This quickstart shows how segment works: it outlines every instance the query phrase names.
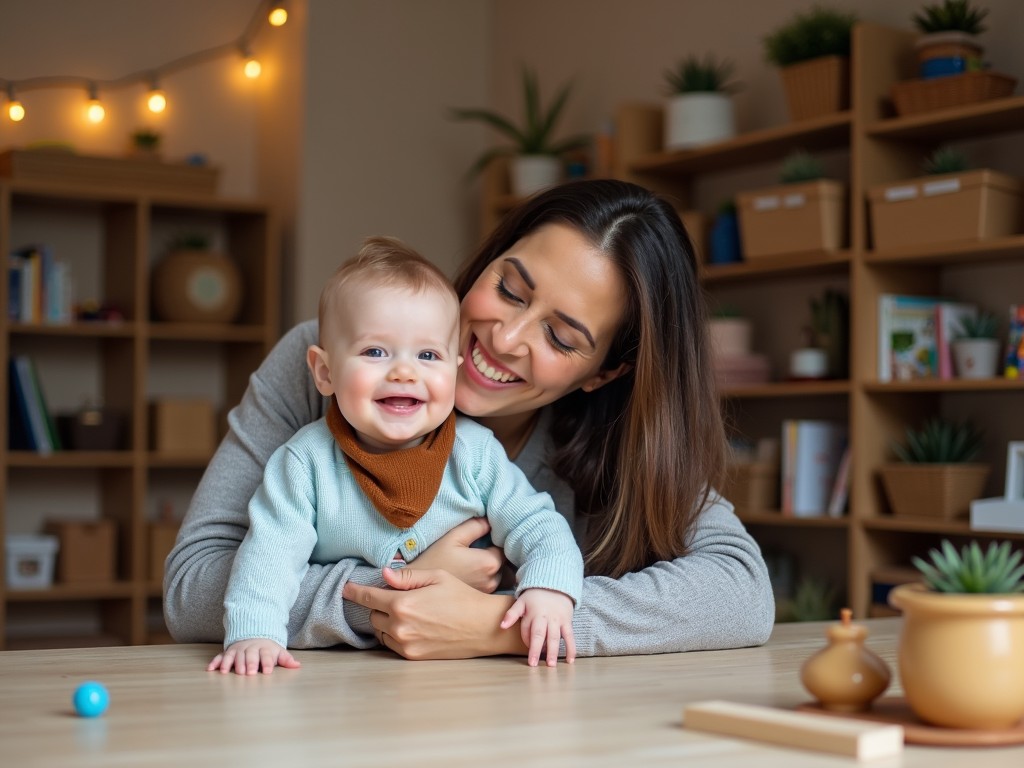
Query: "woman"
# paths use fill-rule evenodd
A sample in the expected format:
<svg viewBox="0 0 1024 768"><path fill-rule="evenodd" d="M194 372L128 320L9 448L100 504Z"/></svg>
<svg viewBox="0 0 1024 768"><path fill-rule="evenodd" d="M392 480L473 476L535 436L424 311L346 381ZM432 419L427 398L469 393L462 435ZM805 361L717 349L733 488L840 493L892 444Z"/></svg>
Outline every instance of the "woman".
<svg viewBox="0 0 1024 768"><path fill-rule="evenodd" d="M507 217L455 281L462 300L461 366L455 407L491 429L538 490L547 491L572 524L584 552L587 577L573 626L579 656L669 652L761 644L771 632L775 605L759 548L714 489L723 468L724 435L710 367L705 314L692 246L673 208L643 188L624 182L601 180L566 184L531 198ZM452 531L400 572L381 572L353 561L309 568L289 622L289 647L308 648L344 644L365 648L381 643L408 658L451 658L527 653L518 631L498 628L513 598L495 592L502 559L499 551L469 547L487 530L485 521L471 520ZM246 507L270 454L299 428L323 415L324 402L301 367L307 345L316 341L316 324L308 321L287 333L253 377L241 404L228 417L231 428L199 485L165 573L165 619L179 642L219 642L223 636L223 596L233 558L247 527Z"/></svg>

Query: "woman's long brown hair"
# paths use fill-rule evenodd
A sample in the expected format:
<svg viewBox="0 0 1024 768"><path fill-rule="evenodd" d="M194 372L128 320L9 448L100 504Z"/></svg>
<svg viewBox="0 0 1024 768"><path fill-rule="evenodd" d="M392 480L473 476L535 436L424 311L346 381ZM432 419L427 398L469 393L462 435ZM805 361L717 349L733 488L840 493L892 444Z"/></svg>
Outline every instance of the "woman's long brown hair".
<svg viewBox="0 0 1024 768"><path fill-rule="evenodd" d="M575 492L576 512L590 517L584 551L587 574L616 577L686 553L693 526L723 474L725 451L724 429L710 361L706 308L699 283L693 247L678 216L669 204L641 186L612 180L594 180L568 183L533 197L508 215L454 280L462 298L487 266L524 236L549 223L563 223L577 230L617 265L629 295L623 321L602 368L610 369L629 362L631 371L593 392L574 391L552 405L553 469Z"/></svg>

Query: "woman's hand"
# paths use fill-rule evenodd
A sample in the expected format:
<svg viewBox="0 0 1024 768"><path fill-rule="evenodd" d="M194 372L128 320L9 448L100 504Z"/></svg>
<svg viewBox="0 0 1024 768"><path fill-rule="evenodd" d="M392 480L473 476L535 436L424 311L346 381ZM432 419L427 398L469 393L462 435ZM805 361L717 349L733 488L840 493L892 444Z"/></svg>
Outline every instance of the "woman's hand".
<svg viewBox="0 0 1024 768"><path fill-rule="evenodd" d="M428 571L405 568L396 571L385 568L382 573L391 590L346 583L343 592L344 598L366 606L371 610L370 620L381 643L407 659L454 659L506 654L525 655L527 650L516 627L501 630L500 622L515 600L511 596L486 594L469 586L448 572L441 570Z"/></svg>
<svg viewBox="0 0 1024 768"><path fill-rule="evenodd" d="M402 570L445 570L466 584L482 592L492 593L498 588L505 556L499 547L475 548L470 545L491 531L486 518L471 518L458 525L432 544Z"/></svg>

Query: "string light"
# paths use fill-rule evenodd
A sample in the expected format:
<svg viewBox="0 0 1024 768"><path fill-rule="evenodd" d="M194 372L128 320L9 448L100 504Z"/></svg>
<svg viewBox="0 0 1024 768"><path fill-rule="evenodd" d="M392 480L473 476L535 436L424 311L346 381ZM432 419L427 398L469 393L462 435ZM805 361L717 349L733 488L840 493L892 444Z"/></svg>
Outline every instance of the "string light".
<svg viewBox="0 0 1024 768"><path fill-rule="evenodd" d="M282 1L262 0L254 11L241 35L233 41L183 56L161 66L110 80L96 80L75 75L38 77L15 81L0 77L0 93L7 91L6 114L11 121L19 122L26 116L25 106L15 97L15 86L22 92L45 88L73 88L84 87L90 92L85 116L91 123L101 123L105 117L105 109L97 95L99 88L108 91L148 81L149 89L146 102L149 110L155 113L163 112L167 106L166 94L157 86L157 77L229 55L238 55L239 48L243 50L245 58L244 69L246 77L253 79L260 76L262 69L260 62L247 51L263 24L282 25L287 21L287 12Z"/></svg>
<svg viewBox="0 0 1024 768"><path fill-rule="evenodd" d="M288 13L283 3L279 2L273 5L268 15L268 20L271 25L275 27L283 26L287 21L288 17Z"/></svg>

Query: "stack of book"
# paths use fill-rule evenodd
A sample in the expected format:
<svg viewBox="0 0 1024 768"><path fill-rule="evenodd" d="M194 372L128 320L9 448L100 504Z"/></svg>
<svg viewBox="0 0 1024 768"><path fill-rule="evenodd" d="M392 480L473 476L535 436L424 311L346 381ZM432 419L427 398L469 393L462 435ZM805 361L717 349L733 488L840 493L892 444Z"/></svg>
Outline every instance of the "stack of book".
<svg viewBox="0 0 1024 768"><path fill-rule="evenodd" d="M8 319L15 322L28 323L69 323L72 318L72 287L70 271L67 263L53 257L49 248L44 245L31 245L14 251L9 255L8 276Z"/></svg>
<svg viewBox="0 0 1024 768"><path fill-rule="evenodd" d="M892 294L883 294L879 299L879 313L878 318L879 338L878 381L903 381L926 378L954 379L954 371L949 343L957 336L961 322L965 317L978 315L978 307L970 303L948 301L933 297Z"/></svg>
<svg viewBox="0 0 1024 768"><path fill-rule="evenodd" d="M847 427L844 423L819 420L787 420L782 423L782 514L796 517L842 516L846 506L849 484L850 454L847 442Z"/></svg>

